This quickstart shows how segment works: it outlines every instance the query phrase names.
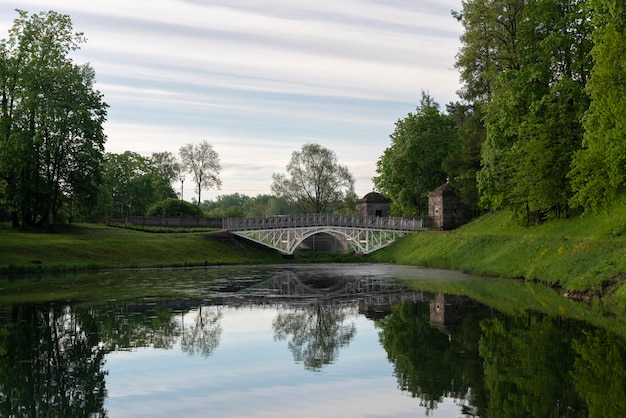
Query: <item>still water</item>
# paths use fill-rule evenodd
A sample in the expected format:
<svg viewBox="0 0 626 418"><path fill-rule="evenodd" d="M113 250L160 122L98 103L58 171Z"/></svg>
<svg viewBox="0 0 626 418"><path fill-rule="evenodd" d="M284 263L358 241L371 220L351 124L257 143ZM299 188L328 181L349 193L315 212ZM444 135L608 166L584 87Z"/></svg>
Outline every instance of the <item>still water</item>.
<svg viewBox="0 0 626 418"><path fill-rule="evenodd" d="M406 279L458 286L476 279L461 274L396 266L330 265L133 271L92 274L88 279L72 280L72 286L98 286L96 298L85 287L85 297L45 302L0 305L0 416L7 417L396 417L621 417L626 412L626 342L623 336L581 320L526 309L510 314L463 296L409 288Z"/></svg>

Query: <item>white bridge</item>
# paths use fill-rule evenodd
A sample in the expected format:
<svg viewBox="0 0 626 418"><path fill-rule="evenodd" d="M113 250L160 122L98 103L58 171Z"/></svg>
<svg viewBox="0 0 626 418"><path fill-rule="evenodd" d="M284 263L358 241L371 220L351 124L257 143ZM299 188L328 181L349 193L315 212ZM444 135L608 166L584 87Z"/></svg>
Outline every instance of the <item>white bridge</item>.
<svg viewBox="0 0 626 418"><path fill-rule="evenodd" d="M307 238L320 233L326 233L347 240L351 249L357 253L368 254L390 244L396 239L412 231L421 230L426 226L423 218L377 217L367 217L347 215L327 214L303 214L297 215L273 216L254 218L225 218L222 222L223 228L236 235L256 242L277 250L284 254L291 255L298 246Z"/></svg>

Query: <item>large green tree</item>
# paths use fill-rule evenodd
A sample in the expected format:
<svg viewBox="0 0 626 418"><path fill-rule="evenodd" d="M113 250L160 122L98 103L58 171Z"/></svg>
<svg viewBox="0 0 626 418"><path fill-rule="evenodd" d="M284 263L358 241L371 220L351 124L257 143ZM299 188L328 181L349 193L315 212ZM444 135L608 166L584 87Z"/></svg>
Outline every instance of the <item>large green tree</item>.
<svg viewBox="0 0 626 418"><path fill-rule="evenodd" d="M455 14L465 28L457 61L464 84L462 92L464 98L481 106L486 130L486 138L481 150L481 169L476 176L483 206L496 209L509 205L527 219L540 220L547 216L559 216L566 214L572 190L567 177L574 153L580 148L583 134L581 116L590 104L584 92L592 64L589 54L591 29L588 9L583 0L538 0L533 2L521 0L498 0L493 2L473 1L464 2L462 12Z"/></svg>
<svg viewBox="0 0 626 418"><path fill-rule="evenodd" d="M271 176L273 181L271 188L277 197L284 199L304 213L319 213L332 212L344 207L346 201L354 201L354 178L347 166L340 164L334 152L318 144L308 143L303 145L300 151L294 151L290 161L287 166L287 174L275 173Z"/></svg>
<svg viewBox="0 0 626 418"><path fill-rule="evenodd" d="M13 226L57 223L64 208L86 212L95 205L100 163L103 155L105 138L102 126L105 120L107 105L103 102L101 93L94 89L95 72L88 64L76 65L68 55L84 42L83 33L74 33L70 17L50 11L34 15L18 9L18 15L7 39L0 42L0 180L0 204L12 212Z"/></svg>
<svg viewBox="0 0 626 418"><path fill-rule="evenodd" d="M447 110L450 115L455 118L458 128L459 145L443 162L443 167L449 177L449 181L457 190L464 203L474 206L478 204L480 198L475 174L481 169L481 152L486 136L486 132L482 118L481 106L474 104L464 104L456 102L448 105Z"/></svg>
<svg viewBox="0 0 626 418"><path fill-rule="evenodd" d="M121 154L106 153L103 163L103 178L100 186L99 201L99 207L102 216L108 217L113 216L143 216L152 205L167 199L177 197L168 178L161 177L163 171L154 162L152 158L142 156L129 150Z"/></svg>
<svg viewBox="0 0 626 418"><path fill-rule="evenodd" d="M420 215L427 202L427 194L445 182L447 175L442 164L458 146L458 131L455 119L449 115L440 111L439 106L429 94L422 92L420 104L414 113L410 113L403 119L397 120L394 132L390 135L391 143L377 162L377 176L372 179L376 189L392 199L394 213L401 215Z"/></svg>
<svg viewBox="0 0 626 418"><path fill-rule="evenodd" d="M573 203L589 209L597 208L607 203L626 188L626 59L626 5L623 1L593 0L588 2L593 10L594 26L592 55L595 62L587 88L592 100L591 104L584 118L584 147L575 154L571 175L573 187L576 192L572 199Z"/></svg>

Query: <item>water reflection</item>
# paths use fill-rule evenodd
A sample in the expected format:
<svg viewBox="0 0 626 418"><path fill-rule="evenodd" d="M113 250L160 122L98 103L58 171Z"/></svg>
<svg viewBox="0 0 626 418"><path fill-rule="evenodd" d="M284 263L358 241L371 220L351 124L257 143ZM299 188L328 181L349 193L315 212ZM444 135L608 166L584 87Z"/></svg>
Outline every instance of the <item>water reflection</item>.
<svg viewBox="0 0 626 418"><path fill-rule="evenodd" d="M100 417L107 416L102 403L106 395L105 380L106 372L102 370L107 349L101 344L97 323L92 316L75 312L71 308L51 305L46 307L18 306L3 312L0 330L0 417L38 417L43 416Z"/></svg>
<svg viewBox="0 0 626 418"><path fill-rule="evenodd" d="M193 322L185 327L184 315L181 315L181 329L182 327L181 347L182 351L188 354L193 355L197 354L205 357L209 357L217 347L219 343L222 330L220 323L222 313L220 307L204 307L200 306L193 317Z"/></svg>
<svg viewBox="0 0 626 418"><path fill-rule="evenodd" d="M626 343L623 338L581 322L529 311L517 316L505 315L467 298L449 295L411 292L392 280L367 276L343 276L332 280L324 271L277 270L254 279L217 281L211 285L210 295L199 299L105 303L92 306L77 304L18 305L0 309L0 416L79 416L106 417L108 375L105 361L111 353L127 352L133 359L138 349L178 352L213 366L213 357L230 367L252 368L239 353L227 364L227 353L246 352L247 346L237 346L225 336L234 324L244 329L243 321L254 322L261 309L272 316L269 333L258 336L274 341L272 350L291 359L291 374L317 372L333 368L355 377L369 365L350 362L357 350L364 350L362 342L352 347L366 322L374 321L378 337L366 345L373 359L380 349L393 370L373 381L379 382L368 388L372 396L385 390L380 382L393 375L400 395L409 394L427 415L454 402L456 408L450 416L515 417L549 416L568 417L619 416L626 408ZM262 376L270 386L273 376ZM159 368L159 364L145 366Z"/></svg>
<svg viewBox="0 0 626 418"><path fill-rule="evenodd" d="M356 316L356 310L337 304L326 302L314 302L304 307L280 311L273 322L274 338L279 341L289 340L288 346L296 363L303 363L305 368L309 370L318 370L324 366L335 362L340 349L348 345L356 333L356 327L354 323L345 323L350 316Z"/></svg>

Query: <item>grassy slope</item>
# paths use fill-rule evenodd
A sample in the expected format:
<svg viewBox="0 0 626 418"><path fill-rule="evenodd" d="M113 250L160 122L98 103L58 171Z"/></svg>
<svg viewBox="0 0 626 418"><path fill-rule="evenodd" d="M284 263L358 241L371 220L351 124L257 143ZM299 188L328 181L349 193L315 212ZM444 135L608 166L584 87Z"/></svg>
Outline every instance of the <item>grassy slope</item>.
<svg viewBox="0 0 626 418"><path fill-rule="evenodd" d="M418 233L412 234L365 258L365 261L385 262L460 270L474 275L525 278L563 287L568 292L597 292L609 290L617 298L626 303L626 197L602 213L549 222L530 228L521 227L515 223L510 212L504 211L485 216L451 233ZM54 234L14 231L8 228L0 229L0 272L39 270L67 270L95 268L149 267L281 262L282 258L277 252L248 243L228 244L209 239L205 233L181 233L159 234L99 226L76 226L64 233Z"/></svg>
<svg viewBox="0 0 626 418"><path fill-rule="evenodd" d="M281 262L282 258L277 252L251 244L237 242L237 244L219 242L208 237L207 233L182 233L160 234L100 226L84 225L73 227L62 233L19 232L6 228L0 230L0 272L20 271L24 272L44 269L48 271L99 268L152 267Z"/></svg>
<svg viewBox="0 0 626 418"><path fill-rule="evenodd" d="M467 273L484 276L524 278L562 287L569 292L609 292L626 303L626 201L620 201L604 212L594 215L587 215L567 220L555 220L528 229L515 224L511 212L505 211L487 215L455 231L448 233L414 233L375 253L370 258L375 261L462 270Z"/></svg>

